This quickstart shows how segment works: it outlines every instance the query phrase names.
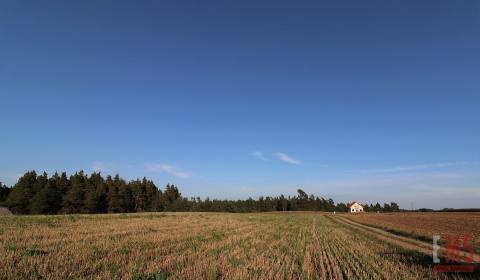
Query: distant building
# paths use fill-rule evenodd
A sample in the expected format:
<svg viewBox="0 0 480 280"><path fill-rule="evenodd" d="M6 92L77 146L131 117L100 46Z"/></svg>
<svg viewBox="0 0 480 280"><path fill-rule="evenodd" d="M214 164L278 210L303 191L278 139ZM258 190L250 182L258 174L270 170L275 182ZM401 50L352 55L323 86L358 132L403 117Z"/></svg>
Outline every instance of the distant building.
<svg viewBox="0 0 480 280"><path fill-rule="evenodd" d="M347 205L348 208L350 213L355 213L364 212L363 206L357 202L353 201Z"/></svg>

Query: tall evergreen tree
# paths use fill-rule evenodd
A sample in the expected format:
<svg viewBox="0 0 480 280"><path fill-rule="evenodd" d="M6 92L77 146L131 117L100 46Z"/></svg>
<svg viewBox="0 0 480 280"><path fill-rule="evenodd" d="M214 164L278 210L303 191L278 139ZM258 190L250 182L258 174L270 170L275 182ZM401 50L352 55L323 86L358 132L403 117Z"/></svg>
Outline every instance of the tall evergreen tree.
<svg viewBox="0 0 480 280"><path fill-rule="evenodd" d="M87 213L98 213L99 211L99 202L95 186L89 181L87 181L85 185L84 202L83 207L84 205L84 212Z"/></svg>
<svg viewBox="0 0 480 280"><path fill-rule="evenodd" d="M167 184L165 191L163 192L163 196L167 203L173 203L173 202L181 197L181 194L176 186L174 185Z"/></svg>
<svg viewBox="0 0 480 280"><path fill-rule="evenodd" d="M37 175L35 171L31 171L24 174L13 187L7 199L6 203L9 209L14 213L25 214L29 214L29 203L33 196L33 185L35 184Z"/></svg>
<svg viewBox="0 0 480 280"><path fill-rule="evenodd" d="M96 201L97 204L96 209L97 213L106 213L108 209L107 194L107 187L103 178L100 173L93 173L90 177L89 182L90 180L90 184L94 186L96 194L95 193Z"/></svg>
<svg viewBox="0 0 480 280"><path fill-rule="evenodd" d="M1 203L5 202L9 194L11 189L7 187L8 186L2 184L2 182L0 182L0 203Z"/></svg>
<svg viewBox="0 0 480 280"><path fill-rule="evenodd" d="M107 193L108 211L110 213L118 213L122 211L122 203L121 199L119 195L118 184L112 180L111 176L107 176L106 183L108 191Z"/></svg>
<svg viewBox="0 0 480 280"><path fill-rule="evenodd" d="M35 214L56 214L58 210L59 206L59 200L60 202L59 194L53 182L47 181L46 185L42 189L36 193L31 202L29 206L30 210L30 213Z"/></svg>
<svg viewBox="0 0 480 280"><path fill-rule="evenodd" d="M32 197L46 186L48 182L48 175L45 171L43 174L38 176L33 184L31 189L31 193Z"/></svg>
<svg viewBox="0 0 480 280"><path fill-rule="evenodd" d="M342 212L347 212L348 210L347 205L344 203L340 203L336 205L335 210L335 211Z"/></svg>
<svg viewBox="0 0 480 280"><path fill-rule="evenodd" d="M399 205L395 202L391 202L390 204L391 206L391 210L392 212L396 212L400 211Z"/></svg>
<svg viewBox="0 0 480 280"><path fill-rule="evenodd" d="M56 181L57 188L60 194L63 196L67 193L70 188L71 184L71 183L67 176L66 172L61 172L63 173L59 176L58 177L58 173L55 173L54 177Z"/></svg>
<svg viewBox="0 0 480 280"><path fill-rule="evenodd" d="M81 171L70 177L71 186L65 195L63 201L63 205L62 212L70 214L71 213L83 213L85 210L84 206L85 186L85 179L83 171Z"/></svg>
<svg viewBox="0 0 480 280"><path fill-rule="evenodd" d="M133 190L133 194L135 207L135 211L138 212L142 212L147 210L148 208L147 204L146 183L146 179L144 178L142 182L139 180L133 181L129 183L130 188Z"/></svg>

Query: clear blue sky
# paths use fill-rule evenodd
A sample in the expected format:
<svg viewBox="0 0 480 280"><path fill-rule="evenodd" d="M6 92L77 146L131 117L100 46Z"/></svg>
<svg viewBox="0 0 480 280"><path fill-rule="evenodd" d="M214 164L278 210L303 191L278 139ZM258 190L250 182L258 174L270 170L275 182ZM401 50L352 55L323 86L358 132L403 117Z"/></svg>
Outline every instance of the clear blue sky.
<svg viewBox="0 0 480 280"><path fill-rule="evenodd" d="M7 1L0 2L0 181L12 185L26 170L48 171L98 170L108 174L118 173L129 179L146 176L161 186L169 182L177 184L186 196L228 198L295 193L297 188L341 201L399 201L402 207L477 207L480 200L480 6L478 1L302 1L284 3L280 1Z"/></svg>

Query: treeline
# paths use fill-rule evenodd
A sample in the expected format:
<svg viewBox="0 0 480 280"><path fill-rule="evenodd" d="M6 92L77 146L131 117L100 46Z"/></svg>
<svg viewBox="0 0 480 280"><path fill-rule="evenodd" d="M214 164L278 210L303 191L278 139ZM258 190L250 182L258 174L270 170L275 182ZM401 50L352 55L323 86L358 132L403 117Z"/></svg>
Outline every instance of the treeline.
<svg viewBox="0 0 480 280"><path fill-rule="evenodd" d="M364 211L371 212L395 212L404 211L400 209L398 204L394 202L390 202L392 203L384 203L382 207L379 203L374 204L376 205L371 204L369 205L367 204L363 205L364 209Z"/></svg>
<svg viewBox="0 0 480 280"><path fill-rule="evenodd" d="M65 172L60 174L56 173L50 177L45 173L38 175L34 170L24 174L12 188L8 188L0 183L0 206L6 206L15 214L62 214L85 213L121 213L159 211L192 211L215 212L255 212L278 211L334 211L343 212L348 210L346 203L335 204L333 200L307 194L299 188L297 195L292 197L282 195L275 197L261 197L257 199L237 200L212 200L208 198L202 200L198 197L186 198L182 196L178 188L174 185L168 185L162 190L158 189L152 181L145 178L127 182L118 175L102 177L101 173L93 173L89 176L82 171L68 177ZM364 205L366 211L375 211L386 212L399 211L398 205L393 202L382 206L378 203L374 205Z"/></svg>
<svg viewBox="0 0 480 280"><path fill-rule="evenodd" d="M440 210L436 210L428 208L422 208L413 211L420 212L480 212L480 208L458 208L460 209L454 208L444 208Z"/></svg>

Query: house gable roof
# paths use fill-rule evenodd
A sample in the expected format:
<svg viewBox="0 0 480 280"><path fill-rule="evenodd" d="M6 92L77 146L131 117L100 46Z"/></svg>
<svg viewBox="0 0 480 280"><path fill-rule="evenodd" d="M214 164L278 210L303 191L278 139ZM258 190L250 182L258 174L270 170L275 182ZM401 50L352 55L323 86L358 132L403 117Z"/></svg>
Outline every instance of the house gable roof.
<svg viewBox="0 0 480 280"><path fill-rule="evenodd" d="M359 206L363 206L361 204L356 201L353 201L347 204L348 209L349 207L350 209L353 205L358 204Z"/></svg>

